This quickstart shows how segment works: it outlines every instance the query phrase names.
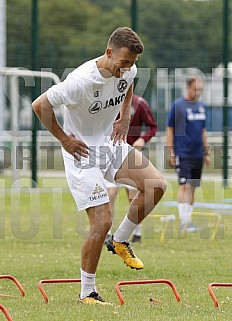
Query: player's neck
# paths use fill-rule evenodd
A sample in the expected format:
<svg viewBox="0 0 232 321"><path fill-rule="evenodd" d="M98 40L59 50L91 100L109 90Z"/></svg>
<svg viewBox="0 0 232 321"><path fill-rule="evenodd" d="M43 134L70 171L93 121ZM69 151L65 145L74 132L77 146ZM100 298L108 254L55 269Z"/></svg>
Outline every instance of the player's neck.
<svg viewBox="0 0 232 321"><path fill-rule="evenodd" d="M105 55L101 56L103 57L100 57L96 63L97 67L99 71L102 76L102 77L107 78L113 77L112 76L112 74L107 65L107 63Z"/></svg>
<svg viewBox="0 0 232 321"><path fill-rule="evenodd" d="M187 94L185 97L184 95L184 98L186 101L194 103L195 102L199 99L196 97L193 98L188 96Z"/></svg>

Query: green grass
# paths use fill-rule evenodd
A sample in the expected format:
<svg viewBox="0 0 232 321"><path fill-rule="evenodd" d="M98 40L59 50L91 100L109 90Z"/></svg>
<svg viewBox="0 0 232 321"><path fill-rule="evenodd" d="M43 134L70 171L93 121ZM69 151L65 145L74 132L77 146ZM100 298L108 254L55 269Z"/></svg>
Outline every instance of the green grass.
<svg viewBox="0 0 232 321"><path fill-rule="evenodd" d="M208 234L197 233L182 239L178 238L178 218L167 232L167 238L166 242L160 242L162 223L149 216L143 225L143 243L132 245L136 253L143 261L146 267L141 271L135 271L125 266L120 258L103 249L97 273L97 281L98 289L103 298L112 302L114 306L108 307L86 306L76 303L80 290L80 284L71 284L43 285L49 297L49 303L45 304L37 286L39 280L50 278L79 278L80 258L81 243L88 227L84 211L77 214L75 205L64 180L51 180L41 181L39 186L57 188L53 191L28 193L29 190L21 189L21 195L11 189L4 194L0 194L1 205L0 212L0 225L1 275L8 274L15 276L25 289L26 294L24 298L20 298L20 293L10 280L0 280L0 294L12 294L19 297L1 297L0 301L8 310L14 321L91 321L104 321L115 320L119 321L142 320L182 321L191 320L232 320L232 288L214 288L220 303L219 309L214 308L213 302L208 293L207 287L210 282L232 282L231 269L232 216L226 214L217 240L210 240ZM124 298L125 304L121 307L115 291L115 284L121 280L158 279L162 278L168 279L174 283L181 297L181 302L177 302L170 288L166 285L154 284L126 286L121 287ZM198 192L196 200L208 202L219 202L221 197L230 198L232 194L230 189L223 190L219 183L205 182ZM128 205L124 190L122 188L117 203L118 214L114 221L113 231L117 226L128 209ZM176 182L172 181L163 200L176 200ZM153 213L162 214L174 213L177 218L177 211L175 207L171 208L165 207L160 204ZM208 225L210 235L215 221L206 219L202 222ZM150 297L159 298L163 303L153 303L149 302ZM4 186L11 188L8 180ZM5 318L0 313L0 321Z"/></svg>

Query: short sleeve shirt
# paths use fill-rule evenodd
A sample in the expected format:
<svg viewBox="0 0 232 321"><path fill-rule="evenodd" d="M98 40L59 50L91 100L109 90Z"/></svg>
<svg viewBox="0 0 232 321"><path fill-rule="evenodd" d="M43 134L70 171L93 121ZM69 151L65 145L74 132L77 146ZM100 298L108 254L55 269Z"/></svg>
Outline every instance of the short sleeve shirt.
<svg viewBox="0 0 232 321"><path fill-rule="evenodd" d="M85 63L77 68L67 76L66 80L58 84L51 87L47 92L47 97L52 106L56 107L64 104L64 131L68 134L73 134L76 138L81 140L89 146L101 146L107 144L107 140L111 134L113 123L122 105L128 90L136 75L137 69L135 65L130 70L125 72L122 78L111 77L107 79L101 76L96 64L98 57Z"/></svg>
<svg viewBox="0 0 232 321"><path fill-rule="evenodd" d="M198 100L194 102L187 101L184 97L180 97L172 103L169 115L167 121L167 126L174 128L174 146L175 154L182 157L203 157L203 147L202 132L205 127L206 119L206 114L205 107L202 102Z"/></svg>

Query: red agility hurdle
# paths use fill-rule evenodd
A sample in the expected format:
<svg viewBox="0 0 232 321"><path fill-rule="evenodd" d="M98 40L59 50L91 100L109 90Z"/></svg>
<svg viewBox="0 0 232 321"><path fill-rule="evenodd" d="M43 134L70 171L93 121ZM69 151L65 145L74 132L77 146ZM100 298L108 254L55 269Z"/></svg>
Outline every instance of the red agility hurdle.
<svg viewBox="0 0 232 321"><path fill-rule="evenodd" d="M10 275L0 275L0 279L9 279L13 281L19 289L21 293L22 297L26 296L25 295L25 292L22 286L18 280L14 277ZM0 294L0 296L6 296L13 297L13 295Z"/></svg>
<svg viewBox="0 0 232 321"><path fill-rule="evenodd" d="M168 284L171 288L178 302L180 301L180 297L175 286L171 281L164 279L158 279L156 280L143 280L125 281L121 281L116 284L115 289L121 304L122 305L124 304L124 300L122 295L120 291L120 286L125 285L145 284L156 283L163 283ZM151 298L150 301L155 302L161 302L160 300L154 299Z"/></svg>
<svg viewBox="0 0 232 321"><path fill-rule="evenodd" d="M51 284L64 283L68 283L81 282L81 279L46 279L48 280L43 280L39 281L38 286L39 289L45 301L45 303L48 303L48 297L42 285L44 283L48 284L49 282L49 284L53 283Z"/></svg>
<svg viewBox="0 0 232 321"><path fill-rule="evenodd" d="M219 306L218 301L214 292L212 288L213 287L232 287L232 283L217 283L215 282L208 285L208 290L210 294L210 296L211 296L214 303L214 306L217 307Z"/></svg>
<svg viewBox="0 0 232 321"><path fill-rule="evenodd" d="M4 314L6 317L8 321L13 321L10 315L7 310L4 306L0 304L0 309Z"/></svg>

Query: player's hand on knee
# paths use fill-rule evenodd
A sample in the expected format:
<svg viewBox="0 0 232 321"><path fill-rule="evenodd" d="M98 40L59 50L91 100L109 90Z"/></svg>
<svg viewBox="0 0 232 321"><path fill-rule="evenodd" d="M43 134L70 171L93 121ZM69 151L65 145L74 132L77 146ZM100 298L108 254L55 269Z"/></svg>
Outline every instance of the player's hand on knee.
<svg viewBox="0 0 232 321"><path fill-rule="evenodd" d="M116 120L113 125L113 131L111 135L111 139L113 140L113 145L116 145L117 141L120 146L122 143L127 141L127 135L129 128L129 122L128 120L118 119L120 120Z"/></svg>

